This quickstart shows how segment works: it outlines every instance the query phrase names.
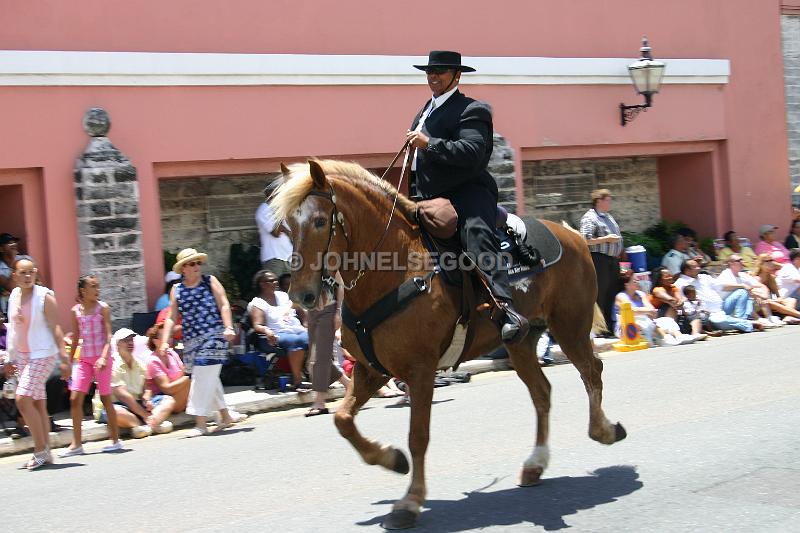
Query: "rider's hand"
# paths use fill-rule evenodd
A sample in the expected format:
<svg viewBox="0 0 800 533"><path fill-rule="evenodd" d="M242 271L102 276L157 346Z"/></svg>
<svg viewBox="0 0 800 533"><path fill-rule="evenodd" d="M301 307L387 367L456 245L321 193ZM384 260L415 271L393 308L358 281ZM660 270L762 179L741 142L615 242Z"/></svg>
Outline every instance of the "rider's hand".
<svg viewBox="0 0 800 533"><path fill-rule="evenodd" d="M419 131L414 131L408 130L406 136L411 146L425 150L427 149L429 142L429 137Z"/></svg>

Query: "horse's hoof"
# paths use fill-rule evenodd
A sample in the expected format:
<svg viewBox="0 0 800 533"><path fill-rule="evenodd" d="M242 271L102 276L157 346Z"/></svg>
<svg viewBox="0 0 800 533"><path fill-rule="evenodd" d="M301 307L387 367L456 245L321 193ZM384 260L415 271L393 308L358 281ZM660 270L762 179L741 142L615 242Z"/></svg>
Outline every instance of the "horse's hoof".
<svg viewBox="0 0 800 533"><path fill-rule="evenodd" d="M417 516L418 515L408 510L401 509L399 510L395 510L386 516L382 524L381 524L384 529L391 530L405 529L413 527L416 525Z"/></svg>
<svg viewBox="0 0 800 533"><path fill-rule="evenodd" d="M408 461L404 453L398 449L395 449L394 452L395 456L394 465L392 470L398 473L403 475L408 474L410 469Z"/></svg>
<svg viewBox="0 0 800 533"><path fill-rule="evenodd" d="M541 484L541 476L543 472L542 468L538 467L531 467L527 468L523 468L518 486L522 487L535 486Z"/></svg>
<svg viewBox="0 0 800 533"><path fill-rule="evenodd" d="M615 426L615 442L618 442L625 439L627 437L627 433L624 427L618 422Z"/></svg>

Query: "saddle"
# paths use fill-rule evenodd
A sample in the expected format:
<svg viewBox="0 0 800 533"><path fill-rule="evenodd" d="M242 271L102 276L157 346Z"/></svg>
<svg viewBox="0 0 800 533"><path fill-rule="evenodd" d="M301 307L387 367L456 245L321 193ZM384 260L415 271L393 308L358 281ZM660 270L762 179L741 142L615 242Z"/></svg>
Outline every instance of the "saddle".
<svg viewBox="0 0 800 533"><path fill-rule="evenodd" d="M458 233L447 239L437 239L421 224L422 239L427 249L432 256L439 272L446 283L461 290L461 302L460 317L457 323L453 341L440 360L438 367L442 369L452 367L456 369L462 360L462 356L470 349L476 329L469 326L476 313L490 309L490 319L496 321L495 312L500 311L488 303L492 298L474 270L464 271L460 268L453 268L452 258L461 256L463 249ZM521 282L532 278L560 260L562 253L562 245L552 232L538 219L527 217L523 219L526 229L526 237L521 236L512 227L505 225L496 229L496 236L500 244L500 250L506 263L510 284Z"/></svg>
<svg viewBox="0 0 800 533"><path fill-rule="evenodd" d="M500 250L506 262L510 283L515 283L534 276L559 261L562 254L562 245L552 232L538 219L531 217L522 217L526 227L526 234L524 238L507 225L496 229L495 234L500 244ZM458 233L447 239L435 238L424 225L420 225L422 240L448 284L459 288L463 285L462 269L454 268L452 259L462 256L463 250Z"/></svg>

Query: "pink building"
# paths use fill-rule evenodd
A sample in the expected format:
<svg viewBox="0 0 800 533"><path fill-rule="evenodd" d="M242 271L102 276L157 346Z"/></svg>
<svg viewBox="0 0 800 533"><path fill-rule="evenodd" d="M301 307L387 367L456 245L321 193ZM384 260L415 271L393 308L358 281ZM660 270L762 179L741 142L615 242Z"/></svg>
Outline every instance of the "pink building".
<svg viewBox="0 0 800 533"><path fill-rule="evenodd" d="M457 49L479 72L462 77L462 91L493 104L496 131L503 136L514 184L504 195L519 211L569 219L586 209L589 190L600 184L615 191L615 214L626 230L641 230L659 218L684 221L704 236L717 236L731 228L754 239L762 222L785 227L790 215L790 183L781 17L797 15L800 2L785 0L678 0L650 3L644 12L640 1L510 0L488 11L485 2L463 1L459 16L445 3L413 2L393 11L364 0L315 4L287 1L204 4L183 0L129 4L91 0L76 5L52 0L32 3L3 2L4 28L0 39L0 230L23 236L23 248L38 259L45 278L67 310L87 247L101 266L103 245L119 260L106 268L129 267L143 273L140 293L133 283L125 313L150 307L163 289L164 252L195 244L209 247L254 241L253 217L236 215L255 207L265 177L281 163L318 155L355 160L375 169L387 164L402 143L409 122L428 95L424 76L410 65L423 61L429 49ZM80 123L90 107L103 107L111 117L110 139L137 169L127 199L111 201L107 212L100 210L101 198L76 198L75 163L89 140ZM649 37L655 57L667 63L665 81L651 108L623 128L619 122L619 103L640 104L625 68L637 58L642 34ZM137 214L140 221L125 240L87 238L87 220ZM140 253L124 265L125 251Z"/></svg>

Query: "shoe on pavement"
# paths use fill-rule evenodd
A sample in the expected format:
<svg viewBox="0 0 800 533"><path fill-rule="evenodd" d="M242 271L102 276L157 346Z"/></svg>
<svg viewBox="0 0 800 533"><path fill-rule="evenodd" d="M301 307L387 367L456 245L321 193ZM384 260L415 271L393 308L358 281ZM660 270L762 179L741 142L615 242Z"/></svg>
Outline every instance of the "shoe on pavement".
<svg viewBox="0 0 800 533"><path fill-rule="evenodd" d="M174 428L173 424L169 421L163 421L158 425L152 428L151 428L154 433L159 434L163 434L170 433Z"/></svg>
<svg viewBox="0 0 800 533"><path fill-rule="evenodd" d="M10 437L15 440L30 436L29 431L24 427L20 426L16 426L11 432Z"/></svg>
<svg viewBox="0 0 800 533"><path fill-rule="evenodd" d="M675 335L670 334L666 334L655 342L659 346L676 346L682 343Z"/></svg>
<svg viewBox="0 0 800 533"><path fill-rule="evenodd" d="M61 458L66 458L75 456L84 455L85 454L84 450L82 446L76 448L68 448L57 455Z"/></svg>
<svg viewBox="0 0 800 533"><path fill-rule="evenodd" d="M769 320L773 326L774 327L780 327L785 325L783 321L779 318L776 316L770 316Z"/></svg>
<svg viewBox="0 0 800 533"><path fill-rule="evenodd" d="M102 448L101 451L105 453L109 453L124 450L124 446L123 441L119 440L115 442Z"/></svg>
<svg viewBox="0 0 800 533"><path fill-rule="evenodd" d="M137 439L146 437L150 436L153 432L149 425L144 425L136 426L131 429L131 435Z"/></svg>
<svg viewBox="0 0 800 533"><path fill-rule="evenodd" d="M784 324L791 325L795 325L800 324L800 319L795 317L789 316L785 316L783 319Z"/></svg>
<svg viewBox="0 0 800 533"><path fill-rule="evenodd" d="M208 436L211 432L207 427L201 426L196 426L189 430L186 435L186 438L193 438L201 436Z"/></svg>

